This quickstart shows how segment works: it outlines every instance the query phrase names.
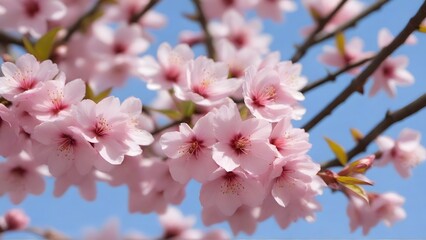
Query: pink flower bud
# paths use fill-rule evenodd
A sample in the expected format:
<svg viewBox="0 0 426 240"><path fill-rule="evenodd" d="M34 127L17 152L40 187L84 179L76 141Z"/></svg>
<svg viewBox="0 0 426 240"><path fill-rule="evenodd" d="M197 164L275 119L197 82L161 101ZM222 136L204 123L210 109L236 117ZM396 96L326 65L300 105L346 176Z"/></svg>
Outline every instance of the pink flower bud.
<svg viewBox="0 0 426 240"><path fill-rule="evenodd" d="M13 209L9 211L4 216L7 228L7 230L20 230L25 228L28 226L30 219L23 210L19 209Z"/></svg>

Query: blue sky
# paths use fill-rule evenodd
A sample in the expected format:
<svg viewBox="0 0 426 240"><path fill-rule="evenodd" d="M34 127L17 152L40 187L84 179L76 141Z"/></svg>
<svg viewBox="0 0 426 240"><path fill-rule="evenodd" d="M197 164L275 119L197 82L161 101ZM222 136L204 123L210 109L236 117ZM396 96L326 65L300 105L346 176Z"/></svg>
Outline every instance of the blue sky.
<svg viewBox="0 0 426 240"><path fill-rule="evenodd" d="M76 189L71 189L61 198L54 198L52 194L53 184L49 181L48 187L42 196L28 198L17 207L25 209L32 218L33 226L52 227L73 236L81 236L82 230L88 226L97 227L102 226L108 218L115 217L120 220L124 233L134 229L153 237L159 234L161 230L156 215L129 214L127 210L127 190L123 187L111 188L105 184L99 184L97 201L87 202L80 198ZM416 33L419 41L416 46L402 46L394 55L407 54L410 59L409 70L416 78L416 83L412 87L398 88L397 98L389 99L382 91L374 98L355 94L310 132L310 139L313 147L309 154L315 161L319 162L329 159L333 156L322 137L327 136L341 143L348 150L354 145L348 129L354 127L365 133L381 120L388 109L396 109L410 102L426 91L426 71L424 58L426 54L426 34ZM383 168L372 169L366 176L376 182L375 186L366 188L369 191L382 192L395 191L407 199L404 205L408 218L389 229L381 223L371 231L367 238L426 238L424 228L426 220L426 189L423 185L426 181L426 163L414 169L412 177L406 180L401 178L391 166ZM349 223L346 213L347 199L340 193L332 193L327 190L317 199L322 203L323 209L317 216L317 221L311 225L302 220L283 230L271 219L259 224L253 238L363 238L360 230L350 234ZM380 28L387 27L396 36L423 1L417 0L410 1L392 1L380 11L359 24L353 29L346 33L347 39L353 36L360 36L364 41L366 50L377 51L377 33ZM311 24L311 20L298 1L299 11L285 15L285 22L277 24L267 20L263 30L275 37L270 49L280 51L284 61L294 53L294 44L301 43L300 28ZM198 25L183 18L181 13L191 13L193 9L189 0L180 0L178 5L175 1L163 0L156 9L169 17L169 23L164 29L153 31L156 40L147 53L155 55L157 47L163 40L176 45L179 31L185 29L198 30ZM301 126L321 109L349 83L351 76L343 76L336 81L307 94L303 104L308 110L302 121L294 122L294 126ZM322 47L317 45L302 59L303 73L311 81L326 75L326 68L318 63L316 59ZM146 90L143 83L136 79L131 79L125 88L115 90L114 94L122 99L132 95L141 98L145 104L149 104L155 94ZM390 128L384 133L395 138L404 127L412 128L426 134L426 111L424 110ZM199 216L201 208L198 199L199 184L191 183L188 188L186 199L180 207L185 214ZM0 201L0 214L13 206L5 196ZM373 144L367 149L371 153L377 150L377 145ZM222 227L230 231L226 224L220 224L212 227ZM197 227L203 228L200 218L197 222ZM241 234L237 237L247 238L247 235ZM426 146L426 136L421 143ZM372 87L369 81L365 89ZM203 49L197 48L198 53L202 53ZM333 44L333 40L329 40L327 44ZM364 1L369 4L375 1Z"/></svg>

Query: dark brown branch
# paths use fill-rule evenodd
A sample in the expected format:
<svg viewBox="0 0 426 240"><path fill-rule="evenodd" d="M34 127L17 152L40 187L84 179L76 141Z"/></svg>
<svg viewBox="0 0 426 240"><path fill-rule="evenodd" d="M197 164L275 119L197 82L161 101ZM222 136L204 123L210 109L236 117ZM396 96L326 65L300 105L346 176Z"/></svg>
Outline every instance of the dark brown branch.
<svg viewBox="0 0 426 240"><path fill-rule="evenodd" d="M332 32L323 34L324 35L317 35L312 44L312 46L324 41L332 37L341 32L343 32L347 29L351 27L355 27L358 22L372 13L378 10L387 3L390 1L388 0L378 0L378 1L370 6L362 12L357 16L351 20L338 27L337 29Z"/></svg>
<svg viewBox="0 0 426 240"><path fill-rule="evenodd" d="M426 94L424 94L418 98L414 101L407 105L393 112L387 112L383 120L376 125L365 137L360 140L356 146L346 153L347 154L349 161L355 156L360 153L364 152L369 144L373 141L383 132L388 128L395 123L404 119L414 114L422 109L426 106ZM325 162L321 165L322 169L325 169L337 166L341 166L340 162L336 159Z"/></svg>
<svg viewBox="0 0 426 240"><path fill-rule="evenodd" d="M317 25L313 32L309 35L301 45L297 47L297 50L291 59L293 63L298 61L303 57L314 41L317 34L321 32L327 24L337 13L344 5L347 1L348 0L341 0L341 1L335 8L332 12L325 17L321 19L317 22Z"/></svg>
<svg viewBox="0 0 426 240"><path fill-rule="evenodd" d="M68 42L75 32L79 30L83 25L85 20L89 17L95 14L101 7L105 1L103 0L98 0L88 12L87 12L76 21L68 30L65 36L62 40L61 42L64 43Z"/></svg>
<svg viewBox="0 0 426 240"><path fill-rule="evenodd" d="M165 125L154 130L154 131L150 134L155 135L162 132L163 131L174 126L176 126L180 124L180 123L184 123L189 121L190 119L185 118L181 120L177 120L169 123Z"/></svg>
<svg viewBox="0 0 426 240"><path fill-rule="evenodd" d="M159 0L150 0L146 6L139 12L130 17L129 23L135 23L139 21L139 19L140 19L150 10L158 3L161 1Z"/></svg>
<svg viewBox="0 0 426 240"><path fill-rule="evenodd" d="M21 46L23 46L23 44L22 40L15 38L14 37L2 32L0 32L0 43L8 45L6 44L15 44Z"/></svg>
<svg viewBox="0 0 426 240"><path fill-rule="evenodd" d="M355 91L363 92L363 88L370 75L377 69L386 58L400 46L404 43L411 33L416 30L426 15L426 1L424 1L418 11L409 21L404 28L392 42L386 47L381 50L372 61L364 70L364 71L353 80L348 87L347 87L312 119L303 127L305 131L309 131L327 116L331 114L333 110L337 107L352 95Z"/></svg>
<svg viewBox="0 0 426 240"><path fill-rule="evenodd" d="M321 85L331 81L335 81L338 76L352 69L362 65L369 61L373 59L373 56L369 58L363 59L357 62L347 65L339 70L335 71L337 72L330 73L326 76L310 83L308 85L301 89L301 92L304 93L308 92L312 90Z"/></svg>
<svg viewBox="0 0 426 240"><path fill-rule="evenodd" d="M208 23L203 11L201 7L201 3L200 0L192 0L193 3L196 8L197 14L196 12L196 17L204 33L204 42L206 47L207 53L209 58L215 59L215 51L213 43L213 39L208 29Z"/></svg>

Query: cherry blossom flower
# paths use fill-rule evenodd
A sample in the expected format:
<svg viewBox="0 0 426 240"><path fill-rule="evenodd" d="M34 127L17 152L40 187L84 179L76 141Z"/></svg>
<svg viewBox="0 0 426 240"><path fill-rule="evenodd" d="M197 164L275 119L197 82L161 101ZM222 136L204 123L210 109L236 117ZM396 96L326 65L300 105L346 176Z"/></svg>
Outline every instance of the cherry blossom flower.
<svg viewBox="0 0 426 240"><path fill-rule="evenodd" d="M389 57L385 59L372 75L373 85L369 93L369 96L374 96L378 91L382 89L391 97L395 97L396 93L396 86L400 85L405 86L410 85L414 83L414 77L406 68L408 65L409 59L405 56L398 56L393 58ZM379 47L384 48L392 41L393 37L390 33L385 30L379 31L378 43Z"/></svg>
<svg viewBox="0 0 426 240"><path fill-rule="evenodd" d="M184 217L180 211L177 208L169 206L165 212L159 216L159 220L164 230L163 237L166 239L172 238L173 239L179 239L184 236L186 231L190 230L195 223L195 218L191 216L189 217ZM194 237L186 236L190 239L197 239L200 237Z"/></svg>
<svg viewBox="0 0 426 240"><path fill-rule="evenodd" d="M391 192L381 194L373 193L368 193L369 204L365 200L355 196L349 198L349 203L347 209L347 213L350 219L350 225L351 231L355 231L360 226L363 230L363 234L366 235L369 233L370 229L382 221L389 227L393 225L396 221L400 221L406 217L406 214L402 206L405 201L403 197L395 193Z"/></svg>
<svg viewBox="0 0 426 240"><path fill-rule="evenodd" d="M233 215L240 206L245 205L252 207L260 206L263 201L265 192L262 184L255 178L239 170L228 171L218 168L210 178L210 180L202 185L200 193L200 201L203 208L215 207L223 214L227 216Z"/></svg>
<svg viewBox="0 0 426 240"><path fill-rule="evenodd" d="M203 208L202 211L202 215L203 223L207 226L224 221L228 221L234 235L235 236L239 234L239 232L243 232L250 235L254 233L256 229L258 221L257 219L260 213L259 208L254 208L243 205L237 209L233 215L229 216L225 215L215 207Z"/></svg>
<svg viewBox="0 0 426 240"><path fill-rule="evenodd" d="M158 65L159 71L153 76L148 78L148 88L154 90L163 89L167 90L172 88L174 84L181 85L185 85L186 64L194 58L194 54L187 44L178 44L173 50L168 43L164 43L159 46L157 54L158 61ZM149 76L149 72L147 75L145 68L139 71L142 75ZM152 67L147 71L152 71Z"/></svg>
<svg viewBox="0 0 426 240"><path fill-rule="evenodd" d="M29 216L21 209L12 209L8 211L7 211L5 215L4 216L5 226L6 224L5 229L9 231L21 230L26 228L29 224L30 220Z"/></svg>
<svg viewBox="0 0 426 240"><path fill-rule="evenodd" d="M81 79L76 79L65 84L64 81L47 81L33 97L34 97L32 101L36 103L32 107L33 112L32 113L35 117L42 121L51 121L64 116L69 115L72 105L76 104L82 100L85 94L86 87L84 83Z"/></svg>
<svg viewBox="0 0 426 240"><path fill-rule="evenodd" d="M300 198L299 200L290 202L286 207L281 207L272 196L273 195L268 194L265 199L261 208L261 212L259 217L259 221L265 220L271 216L273 216L280 227L283 229L287 228L291 223L295 222L299 219L303 219L309 222L315 221L315 212L320 211L321 207L319 203L314 199L314 196L304 197L306 198Z"/></svg>
<svg viewBox="0 0 426 240"><path fill-rule="evenodd" d="M10 101L18 101L29 98L29 95L42 85L42 82L54 79L59 73L59 71L56 64L53 64L49 59L39 63L33 55L25 54L17 59L16 64L9 62L2 63L1 70L5 77L0 77L1 84L0 87L0 95Z"/></svg>
<svg viewBox="0 0 426 240"><path fill-rule="evenodd" d="M149 145L153 140L152 136L146 133L146 131L137 129L128 122L129 116L121 111L119 99L114 97L109 97L104 99L97 104L90 100L84 100L75 108L76 116L86 140L94 144L94 147L105 160L111 164L120 164L124 159L124 155L135 156L141 154L142 150L139 145Z"/></svg>
<svg viewBox="0 0 426 240"><path fill-rule="evenodd" d="M39 195L43 193L45 188L45 183L42 174L43 172L39 163L35 161L29 153L23 151L17 155L11 156L4 162L0 162L0 195L8 194L12 203L17 204L21 203L26 197L28 193L29 194Z"/></svg>
<svg viewBox="0 0 426 240"><path fill-rule="evenodd" d="M344 68L345 66L353 64L372 56L374 54L371 52L363 52L363 43L362 39L358 37L354 37L344 45L344 52L342 52L335 47L329 46L324 46L323 50L323 54L319 55L319 61L325 64L336 67L340 68ZM359 66L348 71L348 73L353 74L357 74L361 71Z"/></svg>
<svg viewBox="0 0 426 240"><path fill-rule="evenodd" d="M176 181L171 177L167 163L158 159L145 159L141 163L140 173L143 179L139 184L138 188L132 188L129 192L129 201L128 208L131 213L137 212L148 213L152 212L161 213L165 212L168 204L179 204L183 201L185 194L185 186Z"/></svg>
<svg viewBox="0 0 426 240"><path fill-rule="evenodd" d="M212 153L211 146L217 142L212 131L206 131L206 129L211 129L213 126L213 114L209 113L198 120L192 129L185 123L180 124L179 131L167 132L161 136L160 143L165 154L171 159L168 160L171 176L177 181L183 184L187 183L192 177L203 184L218 167L212 158Z"/></svg>
<svg viewBox="0 0 426 240"><path fill-rule="evenodd" d="M91 171L92 167L102 161L96 150L86 140L82 135L82 131L77 127L78 125L73 118L67 118L51 122L44 122L36 127L31 137L41 143L39 150L40 153L47 162L50 173L54 176L59 176L65 174L74 165L80 175L86 175Z"/></svg>
<svg viewBox="0 0 426 240"><path fill-rule="evenodd" d="M265 34L261 34L262 26L260 19L256 19L246 22L243 16L237 12L233 10L229 10L223 14L222 23L213 22L209 23L209 29L214 38L218 39L225 38L229 40L235 46L239 49L245 47L253 49L263 54L269 52L269 45L271 41L271 37Z"/></svg>
<svg viewBox="0 0 426 240"><path fill-rule="evenodd" d="M136 15L144 9L149 2L148 0L119 0L116 4L112 4L107 7L106 11L105 16L108 20L117 21L124 21L128 23L130 22L132 16ZM153 28L158 28L162 27L166 24L167 20L165 16L153 10L149 10L140 18L138 22L142 27Z"/></svg>
<svg viewBox="0 0 426 240"><path fill-rule="evenodd" d="M97 61L95 65L95 70L88 81L93 90L98 93L112 87L122 86L130 75L136 75L140 62L138 55L145 51L148 48L149 44L142 34L142 31L138 25L121 26L115 31L108 26L100 24L96 24L93 29L93 35L88 41L87 46L91 54Z"/></svg>
<svg viewBox="0 0 426 240"><path fill-rule="evenodd" d="M88 201L95 201L97 193L96 190L96 185L97 181L101 180L106 181L110 180L110 176L102 172L93 169L88 173L82 176L73 165L65 173L55 178L54 189L53 193L55 197L60 197L72 186L77 187L82 198Z"/></svg>
<svg viewBox="0 0 426 240"><path fill-rule="evenodd" d="M61 1L57 0L15 0L13 1L2 1L1 3L6 11L3 15L0 15L0 20L2 26L9 28L14 29L16 28L22 34L29 33L35 37L38 37L48 31L48 20L57 20L63 17L66 12L66 7Z"/></svg>
<svg viewBox="0 0 426 240"><path fill-rule="evenodd" d="M411 175L411 169L422 162L426 160L426 149L422 146L420 142L421 138L421 134L415 130L409 129L403 129L399 135L398 139L394 140L387 136L379 136L376 141L382 154L381 158L374 163L379 166L383 166L392 162L400 176L407 178Z"/></svg>
<svg viewBox="0 0 426 240"><path fill-rule="evenodd" d="M350 0L352 1L347 1L344 5L336 14L326 25L324 28L324 31L330 32L334 30L338 27L352 19L360 13L364 8L364 4L357 0ZM337 7L341 0L302 0L304 6L311 12L313 16L316 21L327 16ZM305 29L304 32L305 34L311 31L315 27L309 27L309 29Z"/></svg>
<svg viewBox="0 0 426 240"><path fill-rule="evenodd" d="M202 56L189 62L187 66L187 84L183 87L175 85L175 93L176 97L182 100L192 100L194 103L206 106L211 106L223 102L225 98L235 92L241 85L241 80L233 79L228 79L228 68L225 63L219 62L215 62L212 60Z"/></svg>
<svg viewBox="0 0 426 240"><path fill-rule="evenodd" d="M273 169L271 173L269 174L272 179L272 188L271 193L277 203L283 207L287 207L292 201L298 201L301 199L316 195L316 191L311 188L310 186L320 169L319 164L314 163L307 155L296 158L292 157L283 158L279 158L274 161Z"/></svg>
<svg viewBox="0 0 426 240"><path fill-rule="evenodd" d="M238 49L226 39L219 40L216 45L217 57L219 61L227 63L229 68L229 75L234 78L243 78L246 70L251 66L258 66L261 60L260 54L256 51L247 47Z"/></svg>
<svg viewBox="0 0 426 240"><path fill-rule="evenodd" d="M295 11L297 7L293 0L259 0L259 2L256 6L256 10L258 15L263 18L269 18L277 22L279 22L283 20L283 13L286 12L291 12Z"/></svg>
<svg viewBox="0 0 426 240"><path fill-rule="evenodd" d="M1 141L0 148L0 156L6 157L10 155L19 153L21 145L17 143L19 143L18 133L19 131L13 111L2 104L0 104L0 143Z"/></svg>
<svg viewBox="0 0 426 240"><path fill-rule="evenodd" d="M275 158L275 152L270 144L268 138L272 130L270 123L263 120L254 118L243 121L235 105L221 107L216 113L216 117L214 121L214 132L218 143L213 145L213 158L217 164L227 171L232 171L239 167L251 173L256 175L264 173Z"/></svg>
<svg viewBox="0 0 426 240"><path fill-rule="evenodd" d="M303 155L307 153L311 147L311 145L308 140L309 134L303 130L305 129L293 128L291 124L290 118L285 118L280 121L276 123L269 138L270 138L270 143L275 146L279 153L283 156L299 156Z"/></svg>
<svg viewBox="0 0 426 240"><path fill-rule="evenodd" d="M237 11L241 13L245 10L252 8L256 5L259 0L218 0L214 1L210 0L202 0L201 2L203 11L208 18L212 18L221 17L224 13L230 9Z"/></svg>
<svg viewBox="0 0 426 240"><path fill-rule="evenodd" d="M244 101L246 105L250 110L254 116L272 122L276 122L282 119L293 115L293 105L299 101L304 99L304 96L300 93L296 91L292 91L281 79L278 71L273 70L275 69L264 68L257 72L253 66L246 72L245 81L243 85L243 89Z"/></svg>

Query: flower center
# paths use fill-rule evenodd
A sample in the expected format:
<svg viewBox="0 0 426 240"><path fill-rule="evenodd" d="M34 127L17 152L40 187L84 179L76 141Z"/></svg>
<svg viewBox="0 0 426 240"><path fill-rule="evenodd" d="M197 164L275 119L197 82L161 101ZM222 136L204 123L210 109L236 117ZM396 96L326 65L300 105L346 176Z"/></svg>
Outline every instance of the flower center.
<svg viewBox="0 0 426 240"><path fill-rule="evenodd" d="M97 121L93 130L93 132L96 136L101 137L107 135L107 133L111 130L111 126L107 123L106 119L101 116L102 117L98 117L98 121Z"/></svg>
<svg viewBox="0 0 426 240"><path fill-rule="evenodd" d="M14 176L22 178L23 177L26 175L27 171L26 169L20 166L17 166L13 168L10 171L10 173Z"/></svg>
<svg viewBox="0 0 426 240"><path fill-rule="evenodd" d="M238 181L238 177L235 173L231 172L227 172L222 178L224 180L220 187L222 194L235 194L239 195L241 191L245 188L243 184L242 185L240 181Z"/></svg>
<svg viewBox="0 0 426 240"><path fill-rule="evenodd" d="M28 16L32 18L33 17L40 11L40 7L38 2L36 1L30 0L25 3L25 11Z"/></svg>
<svg viewBox="0 0 426 240"><path fill-rule="evenodd" d="M71 136L67 134L63 133L61 136L60 142L59 143L58 150L62 152L69 151L75 146L76 146L76 140Z"/></svg>
<svg viewBox="0 0 426 240"><path fill-rule="evenodd" d="M196 139L198 138L193 137L190 141L180 147L179 152L180 154L185 155L187 154L197 157L200 152L201 152L202 148L204 148L203 141Z"/></svg>
<svg viewBox="0 0 426 240"><path fill-rule="evenodd" d="M242 136L241 134L237 134L239 135L234 136L230 143L231 148L235 151L235 153L239 155L242 154L247 154L249 150L249 148L251 144L250 139L246 138L248 137Z"/></svg>

